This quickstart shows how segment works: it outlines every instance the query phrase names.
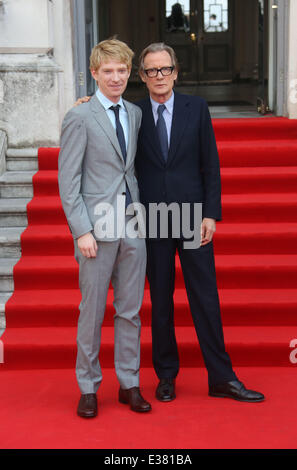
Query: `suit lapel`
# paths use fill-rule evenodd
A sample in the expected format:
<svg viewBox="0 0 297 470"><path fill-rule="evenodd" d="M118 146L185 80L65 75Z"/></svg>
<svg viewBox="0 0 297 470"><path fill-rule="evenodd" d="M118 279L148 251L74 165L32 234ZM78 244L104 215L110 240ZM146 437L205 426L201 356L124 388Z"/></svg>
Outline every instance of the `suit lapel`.
<svg viewBox="0 0 297 470"><path fill-rule="evenodd" d="M115 150L123 162L124 161L121 150L116 133L104 108L99 101L95 94L91 99L90 102L91 109L93 113L95 119L99 125L103 130L109 139Z"/></svg>
<svg viewBox="0 0 297 470"><path fill-rule="evenodd" d="M132 143L135 136L135 114L130 103L125 100L123 100L124 105L128 114L129 128L129 134L127 150L126 167L127 167L132 157Z"/></svg>
<svg viewBox="0 0 297 470"><path fill-rule="evenodd" d="M178 146L183 136L184 131L187 125L189 116L189 101L187 97L175 92L172 122L171 129L170 143L168 155L167 166L171 163L175 157Z"/></svg>
<svg viewBox="0 0 297 470"><path fill-rule="evenodd" d="M161 148L159 140L153 115L151 103L149 97L144 103L142 110L143 110L142 119L142 128L149 144L152 148L155 154L158 159L159 163L165 164L162 154Z"/></svg>
<svg viewBox="0 0 297 470"><path fill-rule="evenodd" d="M171 130L170 143L168 155L168 159L166 165L167 166L173 162L179 144L183 136L184 131L187 125L189 117L189 101L188 97L175 92ZM165 164L162 154L159 140L154 120L150 99L148 98L144 103L142 108L143 110L143 122L142 127L145 133L147 140L153 149L155 154L163 165Z"/></svg>

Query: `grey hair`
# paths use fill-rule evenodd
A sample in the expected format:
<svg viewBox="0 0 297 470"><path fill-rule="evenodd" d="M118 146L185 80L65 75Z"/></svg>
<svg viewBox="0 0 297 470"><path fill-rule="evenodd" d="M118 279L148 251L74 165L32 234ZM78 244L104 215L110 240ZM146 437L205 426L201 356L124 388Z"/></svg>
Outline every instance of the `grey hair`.
<svg viewBox="0 0 297 470"><path fill-rule="evenodd" d="M144 70L144 60L146 56L148 53L152 53L166 51L169 55L171 59L172 63L176 70L178 70L178 63L176 55L174 49L162 42L158 42L160 43L153 43L146 47L141 53L139 57L139 73L143 72Z"/></svg>

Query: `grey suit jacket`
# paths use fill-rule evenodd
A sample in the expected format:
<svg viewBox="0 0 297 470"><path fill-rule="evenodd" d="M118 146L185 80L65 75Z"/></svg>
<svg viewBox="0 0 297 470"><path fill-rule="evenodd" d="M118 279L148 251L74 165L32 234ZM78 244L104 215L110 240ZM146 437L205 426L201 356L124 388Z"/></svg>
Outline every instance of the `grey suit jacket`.
<svg viewBox="0 0 297 470"><path fill-rule="evenodd" d="M116 133L104 108L94 94L89 103L84 103L72 109L66 114L62 126L60 149L58 164L58 178L60 195L64 211L71 231L74 238L78 238L82 235L91 231L97 240L101 238L93 232L97 217L94 213L95 206L102 202L111 204L116 211L117 196L124 193L128 185L133 202L139 202L139 193L137 181L135 176L134 163L137 145L137 137L141 122L141 110L136 106L124 100L124 104L128 114L129 122L129 136L126 163L124 161ZM117 237L106 240L111 241Z"/></svg>

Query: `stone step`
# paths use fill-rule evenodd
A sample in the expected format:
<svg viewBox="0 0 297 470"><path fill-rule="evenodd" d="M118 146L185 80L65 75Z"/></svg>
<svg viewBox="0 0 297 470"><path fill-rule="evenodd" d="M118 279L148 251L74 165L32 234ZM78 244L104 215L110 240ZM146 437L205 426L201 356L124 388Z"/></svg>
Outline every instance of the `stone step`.
<svg viewBox="0 0 297 470"><path fill-rule="evenodd" d="M17 258L21 256L21 249L20 238L21 234L25 229L27 227L2 227L0 230L0 258Z"/></svg>
<svg viewBox="0 0 297 470"><path fill-rule="evenodd" d="M1 331L5 329L6 325L5 314L5 305L9 298L11 297L12 293L13 292L1 292L0 295L0 337L1 335Z"/></svg>
<svg viewBox="0 0 297 470"><path fill-rule="evenodd" d="M14 290L13 269L21 256L20 236L27 226L27 215L26 206L33 196L32 178L38 169L38 149L34 148L16 149L10 148L6 150L6 172L0 176L0 337L5 327L5 305Z"/></svg>
<svg viewBox="0 0 297 470"><path fill-rule="evenodd" d="M11 148L6 150L6 169L9 171L38 171L38 149L34 148L20 149L15 149Z"/></svg>
<svg viewBox="0 0 297 470"><path fill-rule="evenodd" d="M28 222L27 221L27 216L26 205L30 202L31 198L0 198L0 227L26 227Z"/></svg>
<svg viewBox="0 0 297 470"><path fill-rule="evenodd" d="M31 198L33 197L33 188L32 181L33 175L37 172L33 171L6 171L0 178L0 198L22 198L26 197Z"/></svg>
<svg viewBox="0 0 297 470"><path fill-rule="evenodd" d="M15 265L19 260L18 258L0 258L0 292L3 293L13 292L14 288L13 271L13 269Z"/></svg>

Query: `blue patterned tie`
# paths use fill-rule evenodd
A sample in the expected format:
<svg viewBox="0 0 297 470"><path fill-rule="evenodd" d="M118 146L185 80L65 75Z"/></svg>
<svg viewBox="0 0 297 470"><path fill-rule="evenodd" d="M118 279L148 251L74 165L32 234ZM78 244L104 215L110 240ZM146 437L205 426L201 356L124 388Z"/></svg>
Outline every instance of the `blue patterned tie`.
<svg viewBox="0 0 297 470"><path fill-rule="evenodd" d="M124 161L126 162L127 153L126 149L126 145L124 133L122 126L119 119L119 111L120 105L115 105L117 106L112 106L109 108L114 111L115 115L116 125L116 132L119 143ZM126 186L126 208L131 202L132 204L132 200L130 192L127 183Z"/></svg>
<svg viewBox="0 0 297 470"><path fill-rule="evenodd" d="M165 109L166 108L164 104L160 105L159 105L157 110L158 116L157 125L156 123L157 130L159 137L161 148L162 153L165 161L166 163L168 156L168 138L166 125L165 120L163 116L163 113Z"/></svg>

